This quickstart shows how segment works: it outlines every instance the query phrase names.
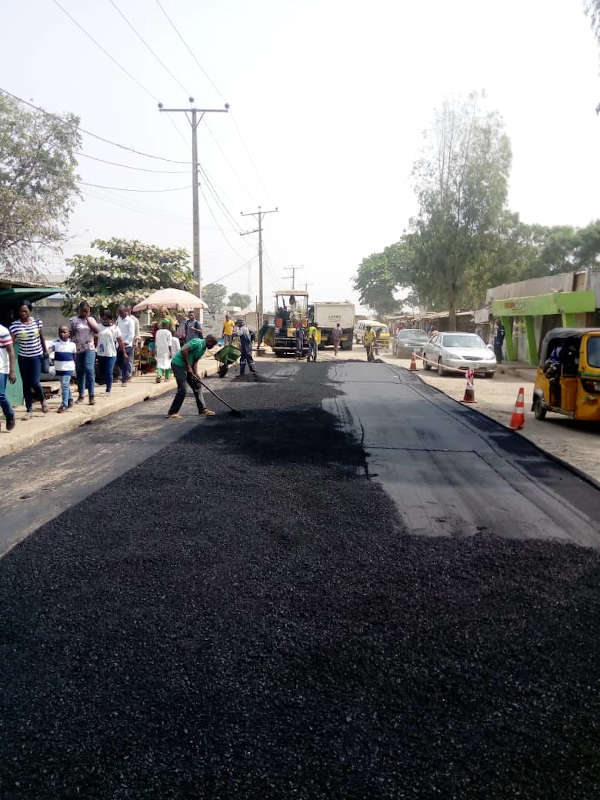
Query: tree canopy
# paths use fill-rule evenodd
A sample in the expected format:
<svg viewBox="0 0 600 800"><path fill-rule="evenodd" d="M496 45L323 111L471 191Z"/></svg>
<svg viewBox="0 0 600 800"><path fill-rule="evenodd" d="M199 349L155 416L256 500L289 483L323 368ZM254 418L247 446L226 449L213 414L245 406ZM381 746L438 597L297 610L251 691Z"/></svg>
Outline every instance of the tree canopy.
<svg viewBox="0 0 600 800"><path fill-rule="evenodd" d="M251 295L235 292L230 294L228 300L228 305L238 307L243 310L249 306L251 302Z"/></svg>
<svg viewBox="0 0 600 800"><path fill-rule="evenodd" d="M410 290L407 301L434 310L449 310L451 317L457 308L474 308L483 303L487 288L504 283L587 267L597 269L600 252L600 220L580 229L569 226L546 226L522 223L518 214L505 208L511 156L509 143L498 114L480 112L478 96L473 95L464 103L442 108L428 134L426 151L415 164L413 172L418 203L418 212L399 241L362 260L355 281L361 300L382 315L399 307L393 295L399 289Z"/></svg>
<svg viewBox="0 0 600 800"><path fill-rule="evenodd" d="M81 143L77 117L68 114L63 117L25 110L9 96L0 92L0 272L10 276L20 273L32 275L38 271L36 266L45 247L56 251L65 239L65 227L78 195L75 152Z"/></svg>
<svg viewBox="0 0 600 800"><path fill-rule="evenodd" d="M193 275L188 265L189 255L185 249L167 249L133 240L113 238L109 240L95 240L90 245L104 255L76 255L65 262L73 269L66 282L69 298L66 305L72 309L81 298L86 299L94 309L107 306L113 313L120 303L135 303L157 290L163 288L174 288L191 291L193 287Z"/></svg>
<svg viewBox="0 0 600 800"><path fill-rule="evenodd" d="M227 287L221 284L216 283L212 283L204 286L202 290L202 299L207 303L210 312L216 314L220 312L224 307L227 294Z"/></svg>

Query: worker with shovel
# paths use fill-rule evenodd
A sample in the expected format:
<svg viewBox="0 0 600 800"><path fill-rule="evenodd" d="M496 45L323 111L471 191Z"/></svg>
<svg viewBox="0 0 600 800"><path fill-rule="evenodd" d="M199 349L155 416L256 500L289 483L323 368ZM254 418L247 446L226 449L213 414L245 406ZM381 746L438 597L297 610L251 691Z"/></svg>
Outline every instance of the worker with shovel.
<svg viewBox="0 0 600 800"><path fill-rule="evenodd" d="M205 338L193 338L182 347L172 358L171 364L177 384L177 391L167 415L169 419L181 419L179 412L187 392L186 383L192 389L200 415L207 416L213 416L215 412L206 408L202 391L202 386L195 370L196 364L208 349L212 349L217 343L216 337L209 335Z"/></svg>

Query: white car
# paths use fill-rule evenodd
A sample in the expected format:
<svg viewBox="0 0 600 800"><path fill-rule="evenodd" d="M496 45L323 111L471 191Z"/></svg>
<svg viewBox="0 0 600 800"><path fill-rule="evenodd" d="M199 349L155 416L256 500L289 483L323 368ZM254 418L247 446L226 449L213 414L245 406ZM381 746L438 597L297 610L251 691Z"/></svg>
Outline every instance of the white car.
<svg viewBox="0 0 600 800"><path fill-rule="evenodd" d="M477 334L458 332L442 332L435 335L423 348L424 369L437 368L439 375L445 375L451 368L465 370L470 367L478 374L493 377L497 364L494 352Z"/></svg>

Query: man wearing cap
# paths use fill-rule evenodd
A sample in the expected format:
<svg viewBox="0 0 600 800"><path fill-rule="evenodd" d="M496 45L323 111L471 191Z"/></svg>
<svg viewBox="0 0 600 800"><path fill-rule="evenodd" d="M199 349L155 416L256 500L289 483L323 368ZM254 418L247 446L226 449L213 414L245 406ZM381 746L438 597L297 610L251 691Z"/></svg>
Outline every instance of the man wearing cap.
<svg viewBox="0 0 600 800"><path fill-rule="evenodd" d="M252 354L251 338L249 330L244 320L238 319L236 322L236 328L235 335L239 336L240 342L241 357L240 360L240 376L244 376L245 372L246 364L248 364L250 371L254 373L255 369Z"/></svg>

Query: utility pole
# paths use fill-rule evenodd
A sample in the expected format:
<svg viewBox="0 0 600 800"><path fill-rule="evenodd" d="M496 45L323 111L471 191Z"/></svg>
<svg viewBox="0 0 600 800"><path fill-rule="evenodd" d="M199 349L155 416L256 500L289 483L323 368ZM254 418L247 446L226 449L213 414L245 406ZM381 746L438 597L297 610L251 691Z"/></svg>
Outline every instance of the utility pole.
<svg viewBox="0 0 600 800"><path fill-rule="evenodd" d="M292 265L288 267L283 268L287 271L291 271L292 273L292 289L295 289L295 275L297 270L305 268L304 267L304 265ZM285 276L288 277L290 276Z"/></svg>
<svg viewBox="0 0 600 800"><path fill-rule="evenodd" d="M193 273L197 297L201 297L202 287L202 282L200 256L200 226L199 222L198 175L197 132L197 128L206 113L227 113L230 105L226 103L223 109L205 109L193 107L187 108L164 108L162 103L158 103L159 112L168 112L185 113L192 130L192 198L193 230ZM194 104L194 97L189 97L190 104Z"/></svg>
<svg viewBox="0 0 600 800"><path fill-rule="evenodd" d="M259 293L257 309L257 323L259 327L262 325L263 309L263 257L262 234L262 220L265 215L278 212L278 206L274 209L265 211L259 206L257 211L245 213L241 211L241 216L252 216L256 218L258 222L258 227L254 230L241 233L240 235L243 236L255 233L259 233L258 242L259 274Z"/></svg>

